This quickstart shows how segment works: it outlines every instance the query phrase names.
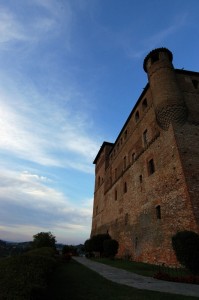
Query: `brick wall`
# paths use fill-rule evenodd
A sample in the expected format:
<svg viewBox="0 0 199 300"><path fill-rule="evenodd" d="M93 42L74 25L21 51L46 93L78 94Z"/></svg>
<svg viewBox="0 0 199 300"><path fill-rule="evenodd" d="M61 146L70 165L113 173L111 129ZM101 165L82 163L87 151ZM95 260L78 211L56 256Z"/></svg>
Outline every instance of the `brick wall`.
<svg viewBox="0 0 199 300"><path fill-rule="evenodd" d="M199 211L198 198L199 194L198 173L199 168L198 130L197 119L199 98L198 88L194 87L192 82L193 72L175 71L171 63L171 58L166 51L160 52L159 60L153 65L145 61L146 68L148 72L149 82L137 102L114 144L104 144L95 160L96 168L96 177L92 229L91 235L107 232L119 242L119 249L118 256L131 256L133 260L154 263L163 263L176 266L177 262L171 246L171 238L177 231L186 230L198 231L199 219ZM160 105L166 112L167 125L161 123L163 119L157 116ZM182 108L176 111L172 115L172 104L176 109L176 104ZM159 86L155 82L154 76L163 76L158 80ZM199 73L194 73L195 78L199 78ZM169 90L169 82L171 82L171 90ZM99 177L104 179L99 183ZM154 74L160 70L160 74Z"/></svg>

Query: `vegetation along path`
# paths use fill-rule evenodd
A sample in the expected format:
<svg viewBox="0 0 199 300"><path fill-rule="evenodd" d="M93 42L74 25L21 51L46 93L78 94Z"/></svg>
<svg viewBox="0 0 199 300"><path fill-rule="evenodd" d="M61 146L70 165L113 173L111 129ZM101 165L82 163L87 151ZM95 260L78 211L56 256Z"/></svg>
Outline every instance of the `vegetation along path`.
<svg viewBox="0 0 199 300"><path fill-rule="evenodd" d="M116 268L100 263L90 260L84 257L73 257L76 261L95 271L107 279L117 283L122 284L136 288L140 289L163 292L167 293L183 295L198 297L199 299L199 285L171 282L165 281L143 276L123 270Z"/></svg>
<svg viewBox="0 0 199 300"><path fill-rule="evenodd" d="M41 299L52 300L103 300L111 300L160 300L195 300L196 298L191 296L187 296L154 291L147 290L135 288L121 284L116 283L109 280L100 275L96 272L81 264L74 260L69 261L71 262L60 262L57 267L55 271L52 275L48 288L48 294L46 298L42 297Z"/></svg>

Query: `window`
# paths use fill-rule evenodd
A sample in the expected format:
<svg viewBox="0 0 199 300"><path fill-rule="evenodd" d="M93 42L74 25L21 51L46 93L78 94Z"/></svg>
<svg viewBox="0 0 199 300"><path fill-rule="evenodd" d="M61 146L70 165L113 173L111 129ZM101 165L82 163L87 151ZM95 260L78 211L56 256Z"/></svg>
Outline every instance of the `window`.
<svg viewBox="0 0 199 300"><path fill-rule="evenodd" d="M143 179L141 174L139 177L140 184L141 182L142 184Z"/></svg>
<svg viewBox="0 0 199 300"><path fill-rule="evenodd" d="M155 172L155 168L153 159L151 159L150 161L149 159L148 165L149 171L149 175L153 174Z"/></svg>
<svg viewBox="0 0 199 300"><path fill-rule="evenodd" d="M139 111L137 111L135 115L135 121L138 122L139 118Z"/></svg>
<svg viewBox="0 0 199 300"><path fill-rule="evenodd" d="M127 184L128 183L124 182L124 193L128 192L127 191Z"/></svg>
<svg viewBox="0 0 199 300"><path fill-rule="evenodd" d="M192 80L193 85L195 89L197 89L199 84L198 80Z"/></svg>
<svg viewBox="0 0 199 300"><path fill-rule="evenodd" d="M98 180L98 188L100 186L101 180L99 175Z"/></svg>
<svg viewBox="0 0 199 300"><path fill-rule="evenodd" d="M125 155L123 162L124 171L126 168L126 157Z"/></svg>
<svg viewBox="0 0 199 300"><path fill-rule="evenodd" d="M124 139L128 138L127 137L127 130L125 130L124 135Z"/></svg>
<svg viewBox="0 0 199 300"><path fill-rule="evenodd" d="M109 177L110 186L112 183L112 177Z"/></svg>
<svg viewBox="0 0 199 300"><path fill-rule="evenodd" d="M135 153L133 153L132 156L132 164L135 160Z"/></svg>
<svg viewBox="0 0 199 300"><path fill-rule="evenodd" d="M98 213L98 206L96 206L96 216Z"/></svg>
<svg viewBox="0 0 199 300"><path fill-rule="evenodd" d="M151 57L151 64L152 64L157 61L159 60L159 53L154 53Z"/></svg>
<svg viewBox="0 0 199 300"><path fill-rule="evenodd" d="M115 170L115 179L117 179L117 167Z"/></svg>
<svg viewBox="0 0 199 300"><path fill-rule="evenodd" d="M156 215L157 219L161 219L161 208L159 204L157 207L156 205Z"/></svg>
<svg viewBox="0 0 199 300"><path fill-rule="evenodd" d="M145 98L142 103L142 108L144 111L147 107L148 106L147 99Z"/></svg>
<svg viewBox="0 0 199 300"><path fill-rule="evenodd" d="M115 191L115 202L117 199L117 188Z"/></svg>
<svg viewBox="0 0 199 300"><path fill-rule="evenodd" d="M143 141L145 147L147 144L148 137L147 128L143 133Z"/></svg>

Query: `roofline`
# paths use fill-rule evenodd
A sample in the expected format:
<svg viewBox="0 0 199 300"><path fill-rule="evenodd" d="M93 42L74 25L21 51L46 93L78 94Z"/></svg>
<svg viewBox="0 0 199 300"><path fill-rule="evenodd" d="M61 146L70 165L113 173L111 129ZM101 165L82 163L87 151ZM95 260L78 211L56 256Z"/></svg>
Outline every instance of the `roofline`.
<svg viewBox="0 0 199 300"><path fill-rule="evenodd" d="M115 146L115 145L119 139L129 121L133 114L137 108L138 105L142 99L144 95L147 91L149 87L149 83L147 83L141 94L135 104L127 119L124 124L117 137L114 143L112 143L104 141L102 145L99 150L97 155L93 162L93 164L96 164L96 162L104 148L104 147L108 145ZM175 73L187 74L195 76L199 76L199 72L192 71L181 69L173 69L177 72ZM157 48L159 49L155 49L149 53L145 59L148 59L148 56L153 52L158 51L162 50L160 51L170 52L170 59L172 59L172 54L168 49L164 48ZM109 152L111 153L113 149Z"/></svg>
<svg viewBox="0 0 199 300"><path fill-rule="evenodd" d="M141 94L138 99L133 108L124 124L117 137L114 143L113 144L115 145L119 139L122 133L133 114L137 108L138 105L147 91L149 87L149 83L147 83ZM112 153L112 150L111 151Z"/></svg>
<svg viewBox="0 0 199 300"><path fill-rule="evenodd" d="M175 69L176 72L179 73L192 75L196 75L199 76L199 72L186 70L182 69Z"/></svg>
<svg viewBox="0 0 199 300"><path fill-rule="evenodd" d="M97 154L93 162L93 164L97 164L96 163L99 157L105 146L110 145L108 146L112 146L115 144L110 142L104 141L100 148L100 149Z"/></svg>

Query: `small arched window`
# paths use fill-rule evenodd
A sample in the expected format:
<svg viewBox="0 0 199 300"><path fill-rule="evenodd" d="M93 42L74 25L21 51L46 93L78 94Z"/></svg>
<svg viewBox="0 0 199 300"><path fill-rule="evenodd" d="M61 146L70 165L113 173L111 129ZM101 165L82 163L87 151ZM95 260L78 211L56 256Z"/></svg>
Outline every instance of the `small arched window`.
<svg viewBox="0 0 199 300"><path fill-rule="evenodd" d="M123 160L123 165L125 171L126 168L126 155Z"/></svg>
<svg viewBox="0 0 199 300"><path fill-rule="evenodd" d="M127 184L128 183L124 182L124 193L127 193Z"/></svg>
<svg viewBox="0 0 199 300"><path fill-rule="evenodd" d="M117 199L117 189L115 189L115 202Z"/></svg>
<svg viewBox="0 0 199 300"><path fill-rule="evenodd" d="M156 215L157 219L161 219L161 206L159 205L157 206L156 207Z"/></svg>
<svg viewBox="0 0 199 300"><path fill-rule="evenodd" d="M139 118L139 111L137 111L135 115L135 121L138 122Z"/></svg>
<svg viewBox="0 0 199 300"><path fill-rule="evenodd" d="M147 107L148 106L147 99L145 98L142 103L142 108L144 111Z"/></svg>

